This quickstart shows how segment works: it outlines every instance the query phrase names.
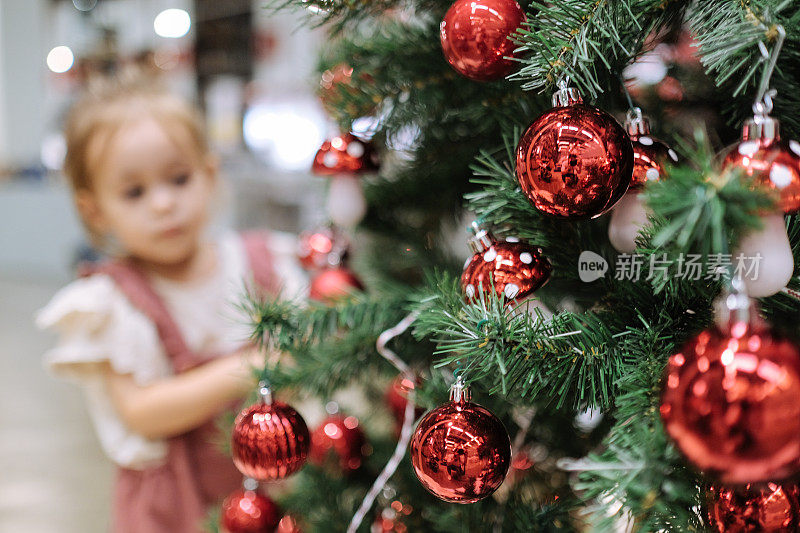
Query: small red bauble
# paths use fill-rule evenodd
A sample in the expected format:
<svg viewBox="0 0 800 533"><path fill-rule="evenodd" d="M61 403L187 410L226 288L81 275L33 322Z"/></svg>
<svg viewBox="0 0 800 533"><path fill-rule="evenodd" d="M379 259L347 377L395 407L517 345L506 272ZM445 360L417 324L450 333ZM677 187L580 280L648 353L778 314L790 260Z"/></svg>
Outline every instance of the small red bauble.
<svg viewBox="0 0 800 533"><path fill-rule="evenodd" d="M720 533L791 533L800 531L800 491L796 485L768 483L760 487L746 486L740 489L712 487L708 493L706 505L707 524L710 530Z"/></svg>
<svg viewBox="0 0 800 533"><path fill-rule="evenodd" d="M408 401L408 391L415 389L415 383L399 374L391 383L386 392L385 399L388 407L398 424L402 424L405 416L405 408ZM416 406L414 415L415 419L420 417L424 412L423 408Z"/></svg>
<svg viewBox="0 0 800 533"><path fill-rule="evenodd" d="M377 156L371 144L350 134L344 134L333 137L329 140L324 141L317 153L312 164L312 173L323 176L333 176L341 174L352 175L375 171L378 169Z"/></svg>
<svg viewBox="0 0 800 533"><path fill-rule="evenodd" d="M338 265L346 259L348 244L346 237L334 228L326 227L315 230L301 233L298 239L297 256L304 269L311 270Z"/></svg>
<svg viewBox="0 0 800 533"><path fill-rule="evenodd" d="M637 191L641 189L649 182L658 180L664 175L665 163L671 160L675 164L678 160L677 154L664 143L652 137L648 119L642 116L640 108L636 108L637 113L629 112L626 127L632 144L634 160L632 178L629 191Z"/></svg>
<svg viewBox="0 0 800 533"><path fill-rule="evenodd" d="M515 66L515 62L505 57L513 55L515 44L509 38L525 20L525 13L515 0L456 0L449 9L440 25L440 40L445 57L452 67L465 77L479 81L487 81L500 78L511 72Z"/></svg>
<svg viewBox="0 0 800 533"><path fill-rule="evenodd" d="M237 490L226 498L223 503L221 521L222 525L228 533L273 533L281 520L281 512L278 506L268 497L253 490Z"/></svg>
<svg viewBox="0 0 800 533"><path fill-rule="evenodd" d="M411 461L417 477L425 488L440 499L453 503L474 503L492 494L502 483L508 471L510 462L511 448L509 437L501 421L482 406L469 402L468 391L457 383L453 388L450 402L431 411L421 419L413 435L411 443Z"/></svg>
<svg viewBox="0 0 800 533"><path fill-rule="evenodd" d="M541 248L524 243L515 238L511 237L503 241L498 241L485 231L479 230L470 242L472 248L475 253L466 263L461 278L462 289L470 301L482 292L487 293L493 289L498 296L503 297L512 302L523 299L545 284L549 279L552 269L550 262L544 255Z"/></svg>
<svg viewBox="0 0 800 533"><path fill-rule="evenodd" d="M793 213L800 210L800 143L793 140L787 141L780 138L778 121L768 116L757 116L745 123L741 141L730 150L723 162L723 168L739 168L747 175L755 178L756 183L773 191L779 198L778 208L785 213Z"/></svg>
<svg viewBox="0 0 800 533"><path fill-rule="evenodd" d="M678 353L670 357L665 373L660 411L667 432L680 450L695 467L727 484L741 484L779 480L798 472L800 462L800 352L791 342L773 336L763 323L754 320L750 326L745 322L734 322L727 333L714 329L705 330L692 340Z"/></svg>
<svg viewBox="0 0 800 533"><path fill-rule="evenodd" d="M621 199L631 182L633 167L633 148L627 133L610 114L582 103L582 99L575 89L569 88L556 92L553 99L555 108L544 113L529 126L519 141L516 158L516 175L522 190L534 207L548 215L567 218L594 218L609 210Z"/></svg>
<svg viewBox="0 0 800 533"><path fill-rule="evenodd" d="M356 418L352 416L345 417L338 415L333 415L325 419L322 423L311 435L311 444L309 458L315 464L322 465L331 453L338 459L339 466L343 472L351 472L357 470L362 464L366 442L366 437Z"/></svg>
<svg viewBox="0 0 800 533"><path fill-rule="evenodd" d="M282 479L298 471L305 462L309 451L310 437L306 423L297 411L287 404L280 402L262 401L242 410L236 418L232 436L232 453L234 465L246 476L260 481L272 481Z"/></svg>
<svg viewBox="0 0 800 533"><path fill-rule="evenodd" d="M330 302L345 297L354 291L363 291L364 287L360 280L348 269L342 266L334 268L328 268L321 271L312 279L310 288L309 297L313 300L324 302Z"/></svg>

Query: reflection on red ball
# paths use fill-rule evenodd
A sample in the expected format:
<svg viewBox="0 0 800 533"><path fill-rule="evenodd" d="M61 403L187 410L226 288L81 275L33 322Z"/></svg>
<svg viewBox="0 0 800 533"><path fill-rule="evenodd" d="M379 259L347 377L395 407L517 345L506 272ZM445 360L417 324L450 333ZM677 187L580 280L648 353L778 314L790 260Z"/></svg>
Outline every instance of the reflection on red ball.
<svg viewBox="0 0 800 533"><path fill-rule="evenodd" d="M525 13L514 0L456 0L449 9L440 25L440 39L445 58L456 71L468 78L479 81L487 81L500 78L511 72L517 63L505 57L513 55L515 45L509 38L525 20Z"/></svg>
<svg viewBox="0 0 800 533"><path fill-rule="evenodd" d="M350 416L346 417L338 415L332 415L323 421L319 427L311 433L311 446L309 456L310 461L318 465L322 465L330 453L338 458L338 464L342 471L348 472L357 470L362 464L366 442L366 438L357 418Z"/></svg>
<svg viewBox="0 0 800 533"><path fill-rule="evenodd" d="M511 450L509 437L501 421L482 406L461 400L449 402L431 411L420 420L411 440L411 460L416 475L425 488L440 499L453 503L474 503L492 494L502 483L509 469Z"/></svg>
<svg viewBox="0 0 800 533"><path fill-rule="evenodd" d="M726 335L716 329L703 331L670 359L665 372L660 412L667 432L680 450L695 467L727 484L740 484L781 480L798 472L800 464L800 352L790 341L774 337L766 327L759 324L748 326L740 321L734 324Z"/></svg>
<svg viewBox="0 0 800 533"><path fill-rule="evenodd" d="M324 302L330 302L347 296L355 291L363 291L364 287L360 280L348 269L342 266L325 269L318 273L312 280L309 295L312 300Z"/></svg>
<svg viewBox="0 0 800 533"><path fill-rule="evenodd" d="M720 533L791 533L800 531L800 491L796 484L783 484L768 483L759 487L747 485L741 488L734 488L711 487L707 495L706 508L706 516L709 528L713 531Z"/></svg>
<svg viewBox="0 0 800 533"><path fill-rule="evenodd" d="M548 215L576 219L597 217L609 210L621 199L630 184L633 168L633 149L628 135L612 116L598 109L579 103L549 110L533 122L524 133L517 147L516 176L524 193L535 208Z"/></svg>
<svg viewBox="0 0 800 533"><path fill-rule="evenodd" d="M305 421L292 407L284 403L275 401L271 404L257 403L241 411L235 421L232 436L232 454L234 465L246 476L257 480L272 481L285 478L300 469L305 462L308 454L310 438Z"/></svg>
<svg viewBox="0 0 800 533"><path fill-rule="evenodd" d="M228 533L273 533L281 520L281 512L277 505L268 497L255 491L249 490L237 490L225 499L222 506L222 512L221 523Z"/></svg>

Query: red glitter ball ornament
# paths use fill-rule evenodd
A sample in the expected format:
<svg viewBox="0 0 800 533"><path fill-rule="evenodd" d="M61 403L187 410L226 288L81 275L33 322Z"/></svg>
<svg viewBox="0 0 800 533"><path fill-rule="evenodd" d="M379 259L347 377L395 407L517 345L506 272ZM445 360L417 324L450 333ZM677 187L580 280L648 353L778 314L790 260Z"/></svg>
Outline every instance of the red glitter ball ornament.
<svg viewBox="0 0 800 533"><path fill-rule="evenodd" d="M631 181L633 168L633 148L627 133L612 116L596 108L583 104L580 94L574 88L565 88L556 92L553 97L554 109L544 113L529 126L519 141L516 158L516 175L522 190L534 207L548 215L567 218L594 218L606 212L618 202L627 190Z"/></svg>
<svg viewBox="0 0 800 533"><path fill-rule="evenodd" d="M749 322L733 321L726 332L716 329L705 330L695 337L679 352L670 357L664 376L660 411L666 430L679 449L694 466L725 484L740 484L781 480L799 471L800 451L800 353L794 344L773 335L764 323L756 318Z"/></svg>
<svg viewBox="0 0 800 533"><path fill-rule="evenodd" d="M552 269L550 262L544 255L540 247L529 245L511 237L503 241L498 241L489 233L481 228L477 224L473 224L474 235L469 241L474 254L466 263L461 278L461 286L467 298L471 300L482 291L486 293L494 288L497 295L505 298L511 302L523 299L545 284L549 279Z"/></svg>
<svg viewBox="0 0 800 533"><path fill-rule="evenodd" d="M348 269L340 265L334 268L328 268L321 271L312 279L310 288L309 297L313 300L324 302L331 302L349 295L354 291L363 291L364 287L360 280Z"/></svg>
<svg viewBox="0 0 800 533"><path fill-rule="evenodd" d="M312 432L309 460L318 465L322 465L330 453L338 458L338 464L342 471L349 472L357 470L362 464L366 442L366 438L357 418L350 416L332 415L323 421L319 427Z"/></svg>
<svg viewBox="0 0 800 533"><path fill-rule="evenodd" d="M309 451L310 437L306 423L297 411L287 404L271 400L271 393L262 387L262 401L242 410L236 418L232 436L232 455L234 464L244 476L263 481L272 481L282 479L296 472L304 465Z"/></svg>
<svg viewBox="0 0 800 533"><path fill-rule="evenodd" d="M315 230L301 233L298 239L297 256L304 269L314 270L337 265L346 260L349 244L346 237L334 227L329 226Z"/></svg>
<svg viewBox="0 0 800 533"><path fill-rule="evenodd" d="M514 70L516 63L505 57L513 55L515 44L509 38L525 20L525 13L515 0L456 0L448 10L440 26L440 39L445 58L456 71L468 78L478 81L486 81L498 79Z"/></svg>
<svg viewBox="0 0 800 533"><path fill-rule="evenodd" d="M800 145L797 141L781 139L778 120L768 116L757 114L754 118L747 121L743 127L742 140L731 148L723 162L723 168L740 168L746 175L754 177L758 184L775 192L779 200L779 209L788 214L800 211Z"/></svg>
<svg viewBox="0 0 800 533"><path fill-rule="evenodd" d="M632 178L629 190L631 192L640 190L649 182L659 180L663 176L666 162L678 163L677 154L664 143L652 137L648 119L643 116L639 108L635 108L634 112L629 112L625 125L632 143L634 160Z"/></svg>
<svg viewBox="0 0 800 533"><path fill-rule="evenodd" d="M322 176L353 175L376 171L378 167L377 156L371 144L348 133L335 136L324 142L316 154L312 166L312 173Z"/></svg>
<svg viewBox="0 0 800 533"><path fill-rule="evenodd" d="M281 520L281 512L278 506L268 497L253 489L236 490L223 501L222 508L221 524L228 533L273 533Z"/></svg>
<svg viewBox="0 0 800 533"><path fill-rule="evenodd" d="M713 531L721 533L791 533L800 531L800 491L796 484L782 484L768 483L759 487L748 485L742 488L711 487L707 495L706 510L707 525Z"/></svg>
<svg viewBox="0 0 800 533"><path fill-rule="evenodd" d="M469 402L468 392L459 381L452 389L450 402L432 410L421 419L413 435L411 443L411 461L417 477L425 488L440 499L453 503L474 503L492 494L502 483L509 469L511 450L509 437L501 421L482 406Z"/></svg>

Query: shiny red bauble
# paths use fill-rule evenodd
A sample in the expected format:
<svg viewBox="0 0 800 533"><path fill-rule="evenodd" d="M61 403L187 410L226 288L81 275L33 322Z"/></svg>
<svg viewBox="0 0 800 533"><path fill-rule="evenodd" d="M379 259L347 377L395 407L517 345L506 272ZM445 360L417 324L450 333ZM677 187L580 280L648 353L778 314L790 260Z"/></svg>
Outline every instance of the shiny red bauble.
<svg viewBox="0 0 800 533"><path fill-rule="evenodd" d="M364 287L360 280L350 270L343 266L324 269L314 276L311 282L309 297L313 300L324 302L331 302L346 296L355 291L363 291Z"/></svg>
<svg viewBox="0 0 800 533"><path fill-rule="evenodd" d="M549 279L552 269L551 263L544 255L540 247L534 246L510 238L505 241L495 241L490 247L478 250L467 262L461 277L462 290L470 301L482 293L487 293L492 290L499 296L511 301L521 300L545 284Z"/></svg>
<svg viewBox="0 0 800 533"><path fill-rule="evenodd" d="M297 256L300 263L306 270L314 270L337 265L346 259L348 244L346 237L334 228L330 227L325 227L315 230L301 233L298 239Z"/></svg>
<svg viewBox="0 0 800 533"><path fill-rule="evenodd" d="M753 177L758 184L774 192L779 199L778 208L785 213L792 213L800 210L800 144L796 141L786 141L779 138L757 138L746 138L732 148L723 161L723 168L738 168L743 170L746 175Z"/></svg>
<svg viewBox="0 0 800 533"><path fill-rule="evenodd" d="M669 359L663 382L660 412L666 430L679 449L694 466L725 484L740 484L781 480L800 471L800 352L794 344L773 335L763 323L735 322L726 333L715 328L703 331Z"/></svg>
<svg viewBox="0 0 800 533"><path fill-rule="evenodd" d="M577 219L597 217L612 208L628 189L632 176L634 158L632 145L628 135L612 116L596 108L584 104L574 89L563 89L554 96L555 108L544 113L529 126L519 141L516 157L516 175L522 190L534 207L545 214L557 217Z"/></svg>
<svg viewBox="0 0 800 533"><path fill-rule="evenodd" d="M761 486L746 486L738 489L713 487L708 492L706 504L706 513L707 525L711 531L722 533L791 533L800 531L800 491L797 485L768 483Z"/></svg>
<svg viewBox="0 0 800 533"><path fill-rule="evenodd" d="M323 176L334 176L339 174L352 175L376 171L378 167L377 155L371 143L362 140L350 134L341 134L323 142L316 154L312 164L312 173Z"/></svg>
<svg viewBox="0 0 800 533"><path fill-rule="evenodd" d="M221 523L227 533L274 533L282 517L280 509L270 498L253 490L237 490L224 500L222 507Z"/></svg>
<svg viewBox="0 0 800 533"><path fill-rule="evenodd" d="M665 164L669 162L677 163L678 159L677 154L664 143L651 135L649 122L646 117L642 116L640 108L636 108L636 113L630 112L625 125L632 143L634 159L632 177L629 191L637 191L642 189L648 182L657 181L664 175Z"/></svg>
<svg viewBox="0 0 800 533"><path fill-rule="evenodd" d="M340 469L344 472L351 472L357 470L362 465L366 443L366 437L360 426L358 419L352 416L332 415L324 420L317 429L311 433L311 444L309 456L309 460L318 465L324 464L329 455L333 455L336 459Z"/></svg>
<svg viewBox="0 0 800 533"><path fill-rule="evenodd" d="M411 443L411 461L417 477L427 490L442 500L453 503L474 503L492 494L502 483L508 471L511 452L509 436L500 420L484 407L470 402L462 397L434 409L422 418L414 432Z"/></svg>
<svg viewBox="0 0 800 533"><path fill-rule="evenodd" d="M525 13L515 0L456 0L448 10L440 26L440 39L445 58L456 71L468 78L479 81L487 81L500 78L511 72L515 67L515 62L505 57L513 55L515 44L509 38L525 20Z"/></svg>
<svg viewBox="0 0 800 533"><path fill-rule="evenodd" d="M304 465L309 451L310 437L306 423L297 411L285 403L275 401L271 403L257 403L241 411L236 418L232 435L232 455L234 464L244 476L263 481L272 481L282 479L296 472Z"/></svg>

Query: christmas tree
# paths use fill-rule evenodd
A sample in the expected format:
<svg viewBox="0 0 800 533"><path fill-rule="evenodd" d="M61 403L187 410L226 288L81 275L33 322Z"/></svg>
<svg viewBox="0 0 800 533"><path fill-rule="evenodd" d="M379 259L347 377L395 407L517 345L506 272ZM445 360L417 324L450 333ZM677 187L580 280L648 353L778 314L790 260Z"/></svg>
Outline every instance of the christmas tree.
<svg viewBox="0 0 800 533"><path fill-rule="evenodd" d="M796 267L800 243L800 157L797 78L800 71L800 9L792 1L569 0L547 3L507 0L283 0L277 8L306 10L309 24L327 26L331 38L320 61L320 97L343 134L323 146L314 168L357 191L356 175L373 167L369 146L376 148L381 168L362 179L367 212L351 239L357 244L348 257L342 231L317 231L306 238L308 266L315 268L311 303L252 298L244 303L254 320L254 339L291 356L268 362L261 374L277 398L284 392L326 400L347 387L361 388L372 413L357 423L332 416L322 441L292 425L291 444L331 451L338 461L313 461L293 476L292 490L278 501L307 531L792 531L800 529L798 490L790 479L800 471L800 364ZM360 219L358 196L333 218L351 225ZM435 411L412 424L422 409Z"/></svg>

